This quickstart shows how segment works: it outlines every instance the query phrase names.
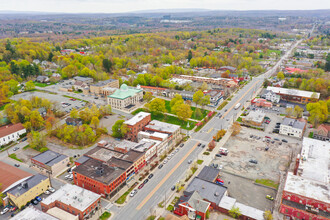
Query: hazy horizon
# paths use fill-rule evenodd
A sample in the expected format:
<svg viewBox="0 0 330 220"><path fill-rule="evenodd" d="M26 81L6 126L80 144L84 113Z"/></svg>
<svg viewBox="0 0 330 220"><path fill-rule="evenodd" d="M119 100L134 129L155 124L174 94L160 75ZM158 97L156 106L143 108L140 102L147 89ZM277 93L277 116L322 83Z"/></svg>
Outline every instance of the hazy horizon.
<svg viewBox="0 0 330 220"><path fill-rule="evenodd" d="M45 1L39 0L30 0L27 4L25 0L14 0L8 1L0 0L1 6L1 11L27 12L62 13L126 13L140 11L159 10L163 11L178 10L176 9L185 10L183 9L192 10L243 10L241 11L250 10L315 10L330 9L330 1L322 0L309 1L293 0L271 0L267 1L261 0L238 0L234 1L230 0L208 0L204 1L190 0L182 0L180 1L174 0L113 0L110 2L107 0L49 0Z"/></svg>

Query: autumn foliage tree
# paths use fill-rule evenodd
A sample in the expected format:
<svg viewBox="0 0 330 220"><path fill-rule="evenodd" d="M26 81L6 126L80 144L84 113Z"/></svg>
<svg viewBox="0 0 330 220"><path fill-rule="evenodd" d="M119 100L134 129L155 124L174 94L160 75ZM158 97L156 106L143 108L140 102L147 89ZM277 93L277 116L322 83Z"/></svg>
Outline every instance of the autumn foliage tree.
<svg viewBox="0 0 330 220"><path fill-rule="evenodd" d="M231 125L232 132L232 136L235 136L240 133L241 129L241 125L237 122L234 122L232 126Z"/></svg>

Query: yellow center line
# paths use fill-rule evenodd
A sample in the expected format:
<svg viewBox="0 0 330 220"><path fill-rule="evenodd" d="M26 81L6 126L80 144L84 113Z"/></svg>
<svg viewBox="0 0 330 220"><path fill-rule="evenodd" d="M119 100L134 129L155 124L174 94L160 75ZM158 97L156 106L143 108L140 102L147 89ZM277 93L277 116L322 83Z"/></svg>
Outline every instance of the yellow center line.
<svg viewBox="0 0 330 220"><path fill-rule="evenodd" d="M214 128L210 128L207 133L210 133L213 129Z"/></svg>
<svg viewBox="0 0 330 220"><path fill-rule="evenodd" d="M164 183L174 172L182 163L192 152L197 146L199 142L195 144L189 151L176 165L159 183L145 198L137 207L137 208L135 209L140 210L145 204L154 194Z"/></svg>
<svg viewBox="0 0 330 220"><path fill-rule="evenodd" d="M228 112L225 112L223 116L220 118L222 119L234 108L236 104L240 102L246 95L249 91L253 89L254 87L260 80L257 80L249 90L245 92L243 96L238 100L233 104L235 105L231 105L233 106L226 111Z"/></svg>

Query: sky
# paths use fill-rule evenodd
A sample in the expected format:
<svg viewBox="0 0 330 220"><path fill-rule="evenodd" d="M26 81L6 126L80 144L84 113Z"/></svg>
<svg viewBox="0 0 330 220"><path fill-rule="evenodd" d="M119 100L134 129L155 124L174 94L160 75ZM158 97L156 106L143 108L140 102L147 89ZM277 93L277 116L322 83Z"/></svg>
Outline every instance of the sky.
<svg viewBox="0 0 330 220"><path fill-rule="evenodd" d="M266 10L270 9L281 10L299 10L322 9L330 9L330 0L0 0L0 11L28 11L51 12L80 13L116 13L155 9L182 9L186 8L190 9L194 8L201 9L224 10Z"/></svg>

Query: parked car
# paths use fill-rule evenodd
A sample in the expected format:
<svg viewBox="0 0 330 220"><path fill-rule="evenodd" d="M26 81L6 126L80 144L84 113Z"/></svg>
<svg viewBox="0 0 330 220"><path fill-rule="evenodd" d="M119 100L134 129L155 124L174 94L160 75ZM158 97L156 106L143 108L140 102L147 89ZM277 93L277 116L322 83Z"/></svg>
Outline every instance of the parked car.
<svg viewBox="0 0 330 220"><path fill-rule="evenodd" d="M13 212L17 210L18 208L16 206L12 208L11 207L10 211Z"/></svg>
<svg viewBox="0 0 330 220"><path fill-rule="evenodd" d="M273 139L276 141L280 141L280 139L276 138Z"/></svg>
<svg viewBox="0 0 330 220"><path fill-rule="evenodd" d="M27 137L25 137L21 140L22 142L27 140Z"/></svg>
<svg viewBox="0 0 330 220"><path fill-rule="evenodd" d="M184 145L182 142L180 145L181 149Z"/></svg>
<svg viewBox="0 0 330 220"><path fill-rule="evenodd" d="M32 202L31 203L34 205L38 205L39 201L38 203L38 200L34 199L30 201Z"/></svg>
<svg viewBox="0 0 330 220"><path fill-rule="evenodd" d="M20 167L20 164L14 164L15 167Z"/></svg>
<svg viewBox="0 0 330 220"><path fill-rule="evenodd" d="M16 147L12 150L15 151L16 151L20 148L18 147Z"/></svg>
<svg viewBox="0 0 330 220"><path fill-rule="evenodd" d="M265 149L265 151L268 151L269 149L268 145Z"/></svg>
<svg viewBox="0 0 330 220"><path fill-rule="evenodd" d="M177 188L174 186L172 186L171 189L173 191Z"/></svg>
<svg viewBox="0 0 330 220"><path fill-rule="evenodd" d="M249 162L251 163L258 164L258 161L254 159L250 159Z"/></svg>
<svg viewBox="0 0 330 220"><path fill-rule="evenodd" d="M227 109L225 109L224 112L227 112Z"/></svg>
<svg viewBox="0 0 330 220"><path fill-rule="evenodd" d="M192 162L192 160L188 160L188 164L191 164Z"/></svg>
<svg viewBox="0 0 330 220"><path fill-rule="evenodd" d="M8 212L9 210L9 208L6 208L2 210L0 214L2 215Z"/></svg>
<svg viewBox="0 0 330 220"><path fill-rule="evenodd" d="M221 157L221 154L215 154L216 157Z"/></svg>
<svg viewBox="0 0 330 220"><path fill-rule="evenodd" d="M130 196L131 197L133 197L138 191L139 190L135 189L131 191Z"/></svg>
<svg viewBox="0 0 330 220"><path fill-rule="evenodd" d="M163 166L163 164L160 164L158 167L160 170Z"/></svg>
<svg viewBox="0 0 330 220"><path fill-rule="evenodd" d="M72 174L69 174L65 176L65 179L69 179L71 175Z"/></svg>
<svg viewBox="0 0 330 220"><path fill-rule="evenodd" d="M224 183L224 181L222 179L218 178L216 180L217 182L221 182Z"/></svg>
<svg viewBox="0 0 330 220"><path fill-rule="evenodd" d="M279 133L279 129L273 129L273 133Z"/></svg>
<svg viewBox="0 0 330 220"><path fill-rule="evenodd" d="M287 143L289 142L285 139L282 139L282 142Z"/></svg>
<svg viewBox="0 0 330 220"><path fill-rule="evenodd" d="M203 143L202 148L205 148L206 145L204 144Z"/></svg>
<svg viewBox="0 0 330 220"><path fill-rule="evenodd" d="M46 190L44 193L47 195L51 194L50 193L50 191Z"/></svg>
<svg viewBox="0 0 330 220"><path fill-rule="evenodd" d="M142 189L144 185L144 183L143 183L139 185L138 189Z"/></svg>
<svg viewBox="0 0 330 220"><path fill-rule="evenodd" d="M163 164L166 164L167 163L167 159L166 158L163 162Z"/></svg>
<svg viewBox="0 0 330 220"><path fill-rule="evenodd" d="M54 192L56 191L54 188L50 187L49 186L48 190L53 193Z"/></svg>
<svg viewBox="0 0 330 220"><path fill-rule="evenodd" d="M148 179L150 179L155 175L152 174L151 173L148 177Z"/></svg>
<svg viewBox="0 0 330 220"><path fill-rule="evenodd" d="M35 197L35 198L38 202L42 201L42 198L38 196Z"/></svg>
<svg viewBox="0 0 330 220"><path fill-rule="evenodd" d="M267 136L264 137L270 139L272 138L268 136Z"/></svg>
<svg viewBox="0 0 330 220"><path fill-rule="evenodd" d="M199 143L198 146L199 147L203 144Z"/></svg>
<svg viewBox="0 0 330 220"><path fill-rule="evenodd" d="M145 179L143 183L144 184L148 183L149 180L147 179Z"/></svg>
<svg viewBox="0 0 330 220"><path fill-rule="evenodd" d="M268 195L266 195L266 198L272 201L275 199L271 196L269 195Z"/></svg>

